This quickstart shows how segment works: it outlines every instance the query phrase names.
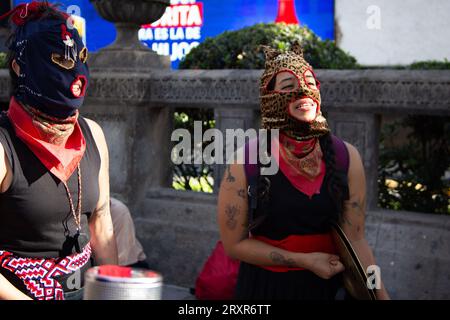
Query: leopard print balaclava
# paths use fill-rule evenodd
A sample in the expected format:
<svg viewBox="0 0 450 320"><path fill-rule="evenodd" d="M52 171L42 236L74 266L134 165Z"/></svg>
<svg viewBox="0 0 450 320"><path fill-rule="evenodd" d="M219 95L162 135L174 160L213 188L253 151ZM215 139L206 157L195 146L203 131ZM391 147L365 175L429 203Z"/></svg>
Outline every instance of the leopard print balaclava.
<svg viewBox="0 0 450 320"><path fill-rule="evenodd" d="M316 78L316 86L309 85L304 74L310 72L315 77L312 68L304 58L302 49L298 43L292 45L291 51L286 52L282 52L267 46L261 46L266 56L265 70L261 78L260 91L262 125L264 129L279 129L280 131L297 140L307 140L320 137L330 131L326 119L322 116L321 107L320 85ZM316 118L311 122L304 122L295 118L290 115L288 106L292 102L305 97L313 99L317 104ZM286 92L274 91L273 88L268 88L270 81L275 78L278 73L284 71L288 71L295 75L299 81L299 88L295 91Z"/></svg>

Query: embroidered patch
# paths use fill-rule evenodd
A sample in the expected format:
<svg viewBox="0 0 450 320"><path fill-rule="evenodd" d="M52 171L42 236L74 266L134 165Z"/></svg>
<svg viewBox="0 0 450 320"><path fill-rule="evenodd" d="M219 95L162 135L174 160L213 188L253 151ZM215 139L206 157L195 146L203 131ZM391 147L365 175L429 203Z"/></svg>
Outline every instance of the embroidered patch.
<svg viewBox="0 0 450 320"><path fill-rule="evenodd" d="M76 62L78 58L78 52L76 43L71 33L67 31L66 25L62 23L61 28L61 34L62 40L65 46L65 58L68 59L72 59Z"/></svg>
<svg viewBox="0 0 450 320"><path fill-rule="evenodd" d="M64 294L62 285L54 278L63 275L68 275L82 268L89 260L91 256L91 247L89 243L80 254L74 254L65 258L51 259L25 258L15 257L12 253L5 251L0 251L0 267L1 267L13 273L24 282L25 287L35 299L42 300L64 300Z"/></svg>
<svg viewBox="0 0 450 320"><path fill-rule="evenodd" d="M61 56L61 55L56 53L52 53L51 58L52 62L63 68L67 70L70 70L74 68L75 66L75 62L73 59Z"/></svg>
<svg viewBox="0 0 450 320"><path fill-rule="evenodd" d="M85 47L80 51L79 55L80 59L83 63L87 63L86 62L88 58L88 51L87 47Z"/></svg>

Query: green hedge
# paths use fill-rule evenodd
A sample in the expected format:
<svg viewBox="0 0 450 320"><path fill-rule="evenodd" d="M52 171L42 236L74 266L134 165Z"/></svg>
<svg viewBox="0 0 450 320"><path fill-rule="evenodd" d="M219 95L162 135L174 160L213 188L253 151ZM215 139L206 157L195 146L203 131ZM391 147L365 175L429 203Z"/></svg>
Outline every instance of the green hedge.
<svg viewBox="0 0 450 320"><path fill-rule="evenodd" d="M6 53L2 52L0 52L0 68L6 68L7 66L7 64Z"/></svg>
<svg viewBox="0 0 450 320"><path fill-rule="evenodd" d="M416 62L410 65L409 69L416 69L437 70L441 70L450 69L450 62L446 59L443 60L445 61L435 61L437 60L424 61Z"/></svg>
<svg viewBox="0 0 450 320"><path fill-rule="evenodd" d="M289 49L291 43L297 41L302 42L306 58L314 68L329 69L364 69L381 68L385 69L438 70L450 69L450 62L446 58L442 61L423 61L415 62L410 65L367 67L358 64L355 58L338 48L334 42L329 40L322 40L312 32L309 28L305 26L278 24L258 24L235 31L227 31L215 37L210 37L189 53L179 65L180 69L264 69L264 56L258 49L258 45L268 45L283 50Z"/></svg>
<svg viewBox="0 0 450 320"><path fill-rule="evenodd" d="M202 43L191 51L180 64L180 69L260 69L264 68L264 54L257 48L261 45L268 45L283 50L289 49L291 43L297 41L302 43L306 59L314 68L331 69L350 69L358 67L357 60L337 47L333 41L327 40L323 41L311 31L308 27L295 25L277 24L272 23L270 24L258 24L235 31L227 31L213 38L208 38Z"/></svg>

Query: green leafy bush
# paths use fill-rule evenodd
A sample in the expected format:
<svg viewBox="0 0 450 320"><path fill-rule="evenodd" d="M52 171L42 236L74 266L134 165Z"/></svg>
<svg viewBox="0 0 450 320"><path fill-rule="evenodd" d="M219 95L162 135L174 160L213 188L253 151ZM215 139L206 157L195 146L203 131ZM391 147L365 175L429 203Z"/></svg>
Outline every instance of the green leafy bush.
<svg viewBox="0 0 450 320"><path fill-rule="evenodd" d="M424 61L416 62L410 65L410 69L432 70L441 70L450 69L450 62L446 59L443 60L445 61L435 61L437 60Z"/></svg>
<svg viewBox="0 0 450 320"><path fill-rule="evenodd" d="M281 50L286 50L290 48L291 43L297 41L302 44L306 60L315 68L330 69L350 69L359 67L354 58L337 47L333 41L327 40L322 40L317 36L306 26L279 24L270 23L272 24L258 24L235 31L227 31L213 38L208 38L202 43L191 51L180 64L180 69L260 69L264 68L264 55L259 49L259 45L268 45Z"/></svg>
<svg viewBox="0 0 450 320"><path fill-rule="evenodd" d="M6 68L7 66L7 60L6 53L2 52L0 52L0 68Z"/></svg>
<svg viewBox="0 0 450 320"><path fill-rule="evenodd" d="M450 135L450 117L443 117L416 115L410 115L400 121L384 126L381 135L379 173L379 207L390 209L435 213L450 214L450 180L444 175L450 168L450 145L448 139ZM408 141L400 146L389 147L385 146L398 135L399 130L409 130Z"/></svg>
<svg viewBox="0 0 450 320"><path fill-rule="evenodd" d="M190 160L191 164L184 164L174 165L173 170L173 176L172 187L177 190L184 190L209 193L213 192L214 183L213 174L213 166L204 163L200 164L193 164L194 158L194 121L201 121L202 127L202 132L215 127L215 124L213 110L209 109L198 109L178 108L174 113L174 129L187 129L191 135L191 153ZM202 151L209 143L204 141L202 144Z"/></svg>

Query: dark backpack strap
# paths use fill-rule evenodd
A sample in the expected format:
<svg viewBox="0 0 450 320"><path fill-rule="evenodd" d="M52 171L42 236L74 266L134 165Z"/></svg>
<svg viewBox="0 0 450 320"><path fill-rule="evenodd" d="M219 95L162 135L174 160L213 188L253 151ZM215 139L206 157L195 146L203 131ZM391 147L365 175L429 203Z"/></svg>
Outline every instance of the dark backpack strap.
<svg viewBox="0 0 450 320"><path fill-rule="evenodd" d="M345 185L344 194L344 199L347 200L349 199L348 176L349 166L350 162L348 149L343 140L333 135L332 136L333 146L335 153L335 159L336 169L341 178Z"/></svg>
<svg viewBox="0 0 450 320"><path fill-rule="evenodd" d="M247 191L248 199L248 207L250 220L249 222L251 225L253 213L256 209L257 205L257 198L258 182L260 173L259 166L259 156L255 164L250 163L250 148L258 148L258 140L255 141L251 141L245 144L245 159L244 168L245 174L247 181L248 187ZM252 144L255 143L255 145ZM251 151L254 152L254 150Z"/></svg>
<svg viewBox="0 0 450 320"><path fill-rule="evenodd" d="M336 159L336 169L342 171L346 173L348 173L349 167L349 155L348 150L344 142L344 141L333 135L332 136L333 146L335 151Z"/></svg>
<svg viewBox="0 0 450 320"><path fill-rule="evenodd" d="M245 158L244 169L248 186L247 192L248 198L248 215L249 229L250 231L260 224L265 219L264 208L257 216L256 212L258 205L258 201L264 201L265 199L260 199L260 189L266 190L261 192L267 192L270 187L270 177L264 177L264 179L260 179L261 177L260 169L268 166L271 164L264 164L260 162L259 147L259 142L258 138L248 142L245 146ZM271 155L271 136L269 131L267 138L267 153ZM256 155L256 163L250 163L250 154Z"/></svg>

